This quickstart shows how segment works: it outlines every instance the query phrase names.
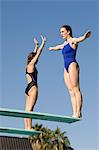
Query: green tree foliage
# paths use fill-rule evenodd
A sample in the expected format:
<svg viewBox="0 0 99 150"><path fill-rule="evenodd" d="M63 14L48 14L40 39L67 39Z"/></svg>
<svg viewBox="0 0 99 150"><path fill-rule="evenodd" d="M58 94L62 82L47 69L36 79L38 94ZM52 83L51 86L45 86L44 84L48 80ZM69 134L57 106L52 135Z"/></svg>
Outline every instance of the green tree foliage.
<svg viewBox="0 0 99 150"><path fill-rule="evenodd" d="M32 135L29 139L32 145L33 150L72 150L74 149L70 147L70 142L67 136L65 136L66 132L64 132L62 133L60 129L60 128L57 127L55 130L56 131L53 131L50 129L46 127L43 127L42 124L38 125L39 124L35 124L33 127L33 129L38 131L42 131L42 133L38 135L33 136Z"/></svg>

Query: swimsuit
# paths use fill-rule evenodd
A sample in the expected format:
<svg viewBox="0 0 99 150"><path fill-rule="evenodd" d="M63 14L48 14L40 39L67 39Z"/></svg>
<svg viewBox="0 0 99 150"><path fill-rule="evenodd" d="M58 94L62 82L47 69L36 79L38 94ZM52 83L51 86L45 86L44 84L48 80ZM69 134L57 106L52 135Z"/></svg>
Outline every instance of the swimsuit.
<svg viewBox="0 0 99 150"><path fill-rule="evenodd" d="M72 62L76 62L77 63L75 58L76 56L76 50L71 47L69 43L67 44L63 47L62 52L64 60L64 65L68 73L69 66Z"/></svg>
<svg viewBox="0 0 99 150"><path fill-rule="evenodd" d="M26 74L27 74L31 77L32 81L29 83L28 84L26 88L25 93L28 95L29 90L33 87L31 86L37 85L37 76L38 72L36 68L35 68L34 72L31 73L27 72L27 68L26 70Z"/></svg>

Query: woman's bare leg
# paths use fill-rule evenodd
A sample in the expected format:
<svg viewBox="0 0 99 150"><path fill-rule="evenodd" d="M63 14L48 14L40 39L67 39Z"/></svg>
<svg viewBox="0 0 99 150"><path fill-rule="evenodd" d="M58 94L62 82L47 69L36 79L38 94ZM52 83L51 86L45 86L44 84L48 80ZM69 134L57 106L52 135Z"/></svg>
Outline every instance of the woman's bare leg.
<svg viewBox="0 0 99 150"><path fill-rule="evenodd" d="M75 116L77 112L77 106L75 94L73 88L73 86L71 82L69 74L66 70L65 68L64 70L64 80L67 87L68 88L71 99L72 107L73 112L73 116Z"/></svg>
<svg viewBox="0 0 99 150"><path fill-rule="evenodd" d="M75 104L76 102L76 108L77 106L76 111L76 115L73 117L79 117L77 118L81 117L82 102L82 96L79 85L79 69L76 63L71 63L71 64L69 68L69 72L70 80L73 86L73 89L72 89L75 95L76 100Z"/></svg>
<svg viewBox="0 0 99 150"><path fill-rule="evenodd" d="M29 128L28 127L28 118L26 118L24 119L25 129ZM27 94L26 96L26 107L27 105L29 100L29 96Z"/></svg>
<svg viewBox="0 0 99 150"><path fill-rule="evenodd" d="M33 86L28 93L29 96L26 96L26 111L28 112L32 111L35 105L37 98L38 94L38 90L36 86ZM24 120L25 124L25 129L31 129L32 127L32 119L28 118L25 118L25 122Z"/></svg>

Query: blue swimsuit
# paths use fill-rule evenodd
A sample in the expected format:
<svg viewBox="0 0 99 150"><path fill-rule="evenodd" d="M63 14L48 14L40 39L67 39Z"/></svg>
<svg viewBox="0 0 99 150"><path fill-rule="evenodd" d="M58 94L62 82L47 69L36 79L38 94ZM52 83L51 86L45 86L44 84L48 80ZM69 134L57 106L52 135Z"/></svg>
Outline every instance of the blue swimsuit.
<svg viewBox="0 0 99 150"><path fill-rule="evenodd" d="M64 65L68 73L69 66L72 62L76 62L77 63L75 58L76 56L76 50L71 47L69 43L67 44L63 47L62 52L64 60Z"/></svg>

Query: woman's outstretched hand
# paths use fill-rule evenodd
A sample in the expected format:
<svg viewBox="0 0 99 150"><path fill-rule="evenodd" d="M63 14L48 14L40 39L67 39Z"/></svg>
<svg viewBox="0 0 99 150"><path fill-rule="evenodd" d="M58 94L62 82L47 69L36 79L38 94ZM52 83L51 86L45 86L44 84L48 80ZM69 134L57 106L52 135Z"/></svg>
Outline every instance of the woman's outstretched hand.
<svg viewBox="0 0 99 150"><path fill-rule="evenodd" d="M33 40L36 46L37 45L39 44L36 38L33 39Z"/></svg>
<svg viewBox="0 0 99 150"><path fill-rule="evenodd" d="M46 43L44 42L46 42L46 37L44 37L41 35L42 42Z"/></svg>
<svg viewBox="0 0 99 150"><path fill-rule="evenodd" d="M91 35L91 31L87 31L85 34L85 38L89 38Z"/></svg>

